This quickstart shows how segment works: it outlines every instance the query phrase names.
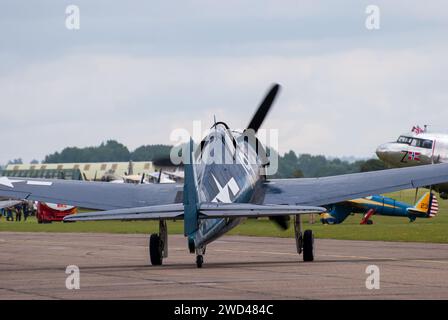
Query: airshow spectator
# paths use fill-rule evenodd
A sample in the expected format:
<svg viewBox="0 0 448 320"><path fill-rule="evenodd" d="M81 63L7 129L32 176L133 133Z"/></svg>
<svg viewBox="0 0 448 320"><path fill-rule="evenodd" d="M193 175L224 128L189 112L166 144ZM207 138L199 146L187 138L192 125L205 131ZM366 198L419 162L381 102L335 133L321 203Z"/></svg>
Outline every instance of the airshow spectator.
<svg viewBox="0 0 448 320"><path fill-rule="evenodd" d="M23 211L24 217L24 221L26 221L31 212L30 206L29 206L28 202L24 202L23 205Z"/></svg>
<svg viewBox="0 0 448 320"><path fill-rule="evenodd" d="M12 208L10 207L8 208L6 208L6 221L14 221L12 212Z"/></svg>
<svg viewBox="0 0 448 320"><path fill-rule="evenodd" d="M16 214L16 216L15 221L18 222L16 221L21 221L22 213L22 206L23 205L19 204L14 207Z"/></svg>

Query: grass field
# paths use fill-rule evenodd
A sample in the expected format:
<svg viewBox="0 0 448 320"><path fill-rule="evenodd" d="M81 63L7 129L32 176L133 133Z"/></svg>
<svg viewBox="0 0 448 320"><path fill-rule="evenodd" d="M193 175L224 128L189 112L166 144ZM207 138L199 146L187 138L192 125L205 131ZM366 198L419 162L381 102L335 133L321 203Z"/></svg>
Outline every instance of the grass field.
<svg viewBox="0 0 448 320"><path fill-rule="evenodd" d="M342 225L322 225L316 215L316 224L308 224L306 216L304 227L313 229L317 238L360 240L407 241L448 243L448 201L439 199L440 210L437 217L430 219L418 219L411 224L407 218L401 218L373 216L374 225L359 225L361 215L350 216ZM141 221L125 222L118 221L90 222L64 223L40 224L32 217L26 222L6 222L3 217L0 221L0 231L41 232L84 232L107 233L141 233L148 234L157 232L158 223ZM273 223L266 219L249 219L233 230L228 234L237 235L287 237L294 237L293 227L286 231L279 230ZM402 201L414 204L415 190L407 190L386 195ZM176 222L168 222L168 229L170 234L183 234L183 221ZM420 190L418 196L419 197L426 191Z"/></svg>

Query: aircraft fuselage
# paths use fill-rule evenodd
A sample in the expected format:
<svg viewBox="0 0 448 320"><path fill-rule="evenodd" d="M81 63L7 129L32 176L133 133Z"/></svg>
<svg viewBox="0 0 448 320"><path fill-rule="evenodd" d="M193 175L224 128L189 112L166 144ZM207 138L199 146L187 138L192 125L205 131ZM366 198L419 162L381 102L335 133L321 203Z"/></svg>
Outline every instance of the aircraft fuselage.
<svg viewBox="0 0 448 320"><path fill-rule="evenodd" d="M422 165L436 163L444 163L448 162L448 134L438 134L425 132L417 134L412 132L410 133L401 135L395 142L390 142L380 145L376 151L377 156L387 164L392 167L405 167ZM442 194L441 195L444 199L448 194L448 184L440 184L432 187Z"/></svg>
<svg viewBox="0 0 448 320"><path fill-rule="evenodd" d="M243 134L230 131L225 124L217 124L201 144L201 149L196 153L195 162L193 163L199 200L201 202L242 203L257 203L257 186L263 177L262 172L262 164L258 156L254 143ZM198 219L198 228L194 235L188 235L194 238L196 248L205 246L238 225L244 218L219 218L217 219Z"/></svg>

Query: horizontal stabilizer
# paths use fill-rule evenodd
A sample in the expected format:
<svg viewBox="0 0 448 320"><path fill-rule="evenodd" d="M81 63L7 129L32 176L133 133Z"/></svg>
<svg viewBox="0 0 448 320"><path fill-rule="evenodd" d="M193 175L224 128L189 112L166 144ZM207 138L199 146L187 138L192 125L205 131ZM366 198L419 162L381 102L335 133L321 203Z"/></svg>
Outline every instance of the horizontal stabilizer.
<svg viewBox="0 0 448 320"><path fill-rule="evenodd" d="M85 221L115 220L157 220L170 219L183 218L183 204L178 204L162 205L156 206L140 207L125 209L119 209L96 212L81 213L67 216L64 218L64 222Z"/></svg>
<svg viewBox="0 0 448 320"><path fill-rule="evenodd" d="M424 216L429 218L432 217L436 216L438 212L438 203L437 198L433 193L429 192L426 192L422 197L416 204L414 207L410 208L407 209L408 213L412 215L419 216Z"/></svg>
<svg viewBox="0 0 448 320"><path fill-rule="evenodd" d="M294 205L260 205L244 203L204 203L200 205L199 211L201 215L201 218L205 218L248 217L267 217L302 214L320 214L327 211L326 209L321 207L304 206Z"/></svg>
<svg viewBox="0 0 448 320"><path fill-rule="evenodd" d="M200 218L205 219L216 218L257 217L267 217L300 214L319 214L325 212L326 208L317 207L290 205L261 205L238 203L202 203L199 207ZM66 216L63 222L86 221L115 220L152 220L175 219L183 219L184 209L183 204L178 204L153 206L111 210L96 212L82 213Z"/></svg>

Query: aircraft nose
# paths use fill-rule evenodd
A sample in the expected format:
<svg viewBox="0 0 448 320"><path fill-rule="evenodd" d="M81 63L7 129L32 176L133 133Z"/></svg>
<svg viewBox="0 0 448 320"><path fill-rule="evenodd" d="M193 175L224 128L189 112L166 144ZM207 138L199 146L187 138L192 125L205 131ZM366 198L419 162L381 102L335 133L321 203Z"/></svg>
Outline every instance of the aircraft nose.
<svg viewBox="0 0 448 320"><path fill-rule="evenodd" d="M388 143L384 143L386 144L382 144L376 148L376 154L381 160L385 160L384 159L389 151L390 151L390 144Z"/></svg>
<svg viewBox="0 0 448 320"><path fill-rule="evenodd" d="M377 155L379 159L380 159L386 163L393 165L399 165L402 157L403 144L395 143L389 142L391 143L386 143L381 145L377 147L376 152Z"/></svg>

